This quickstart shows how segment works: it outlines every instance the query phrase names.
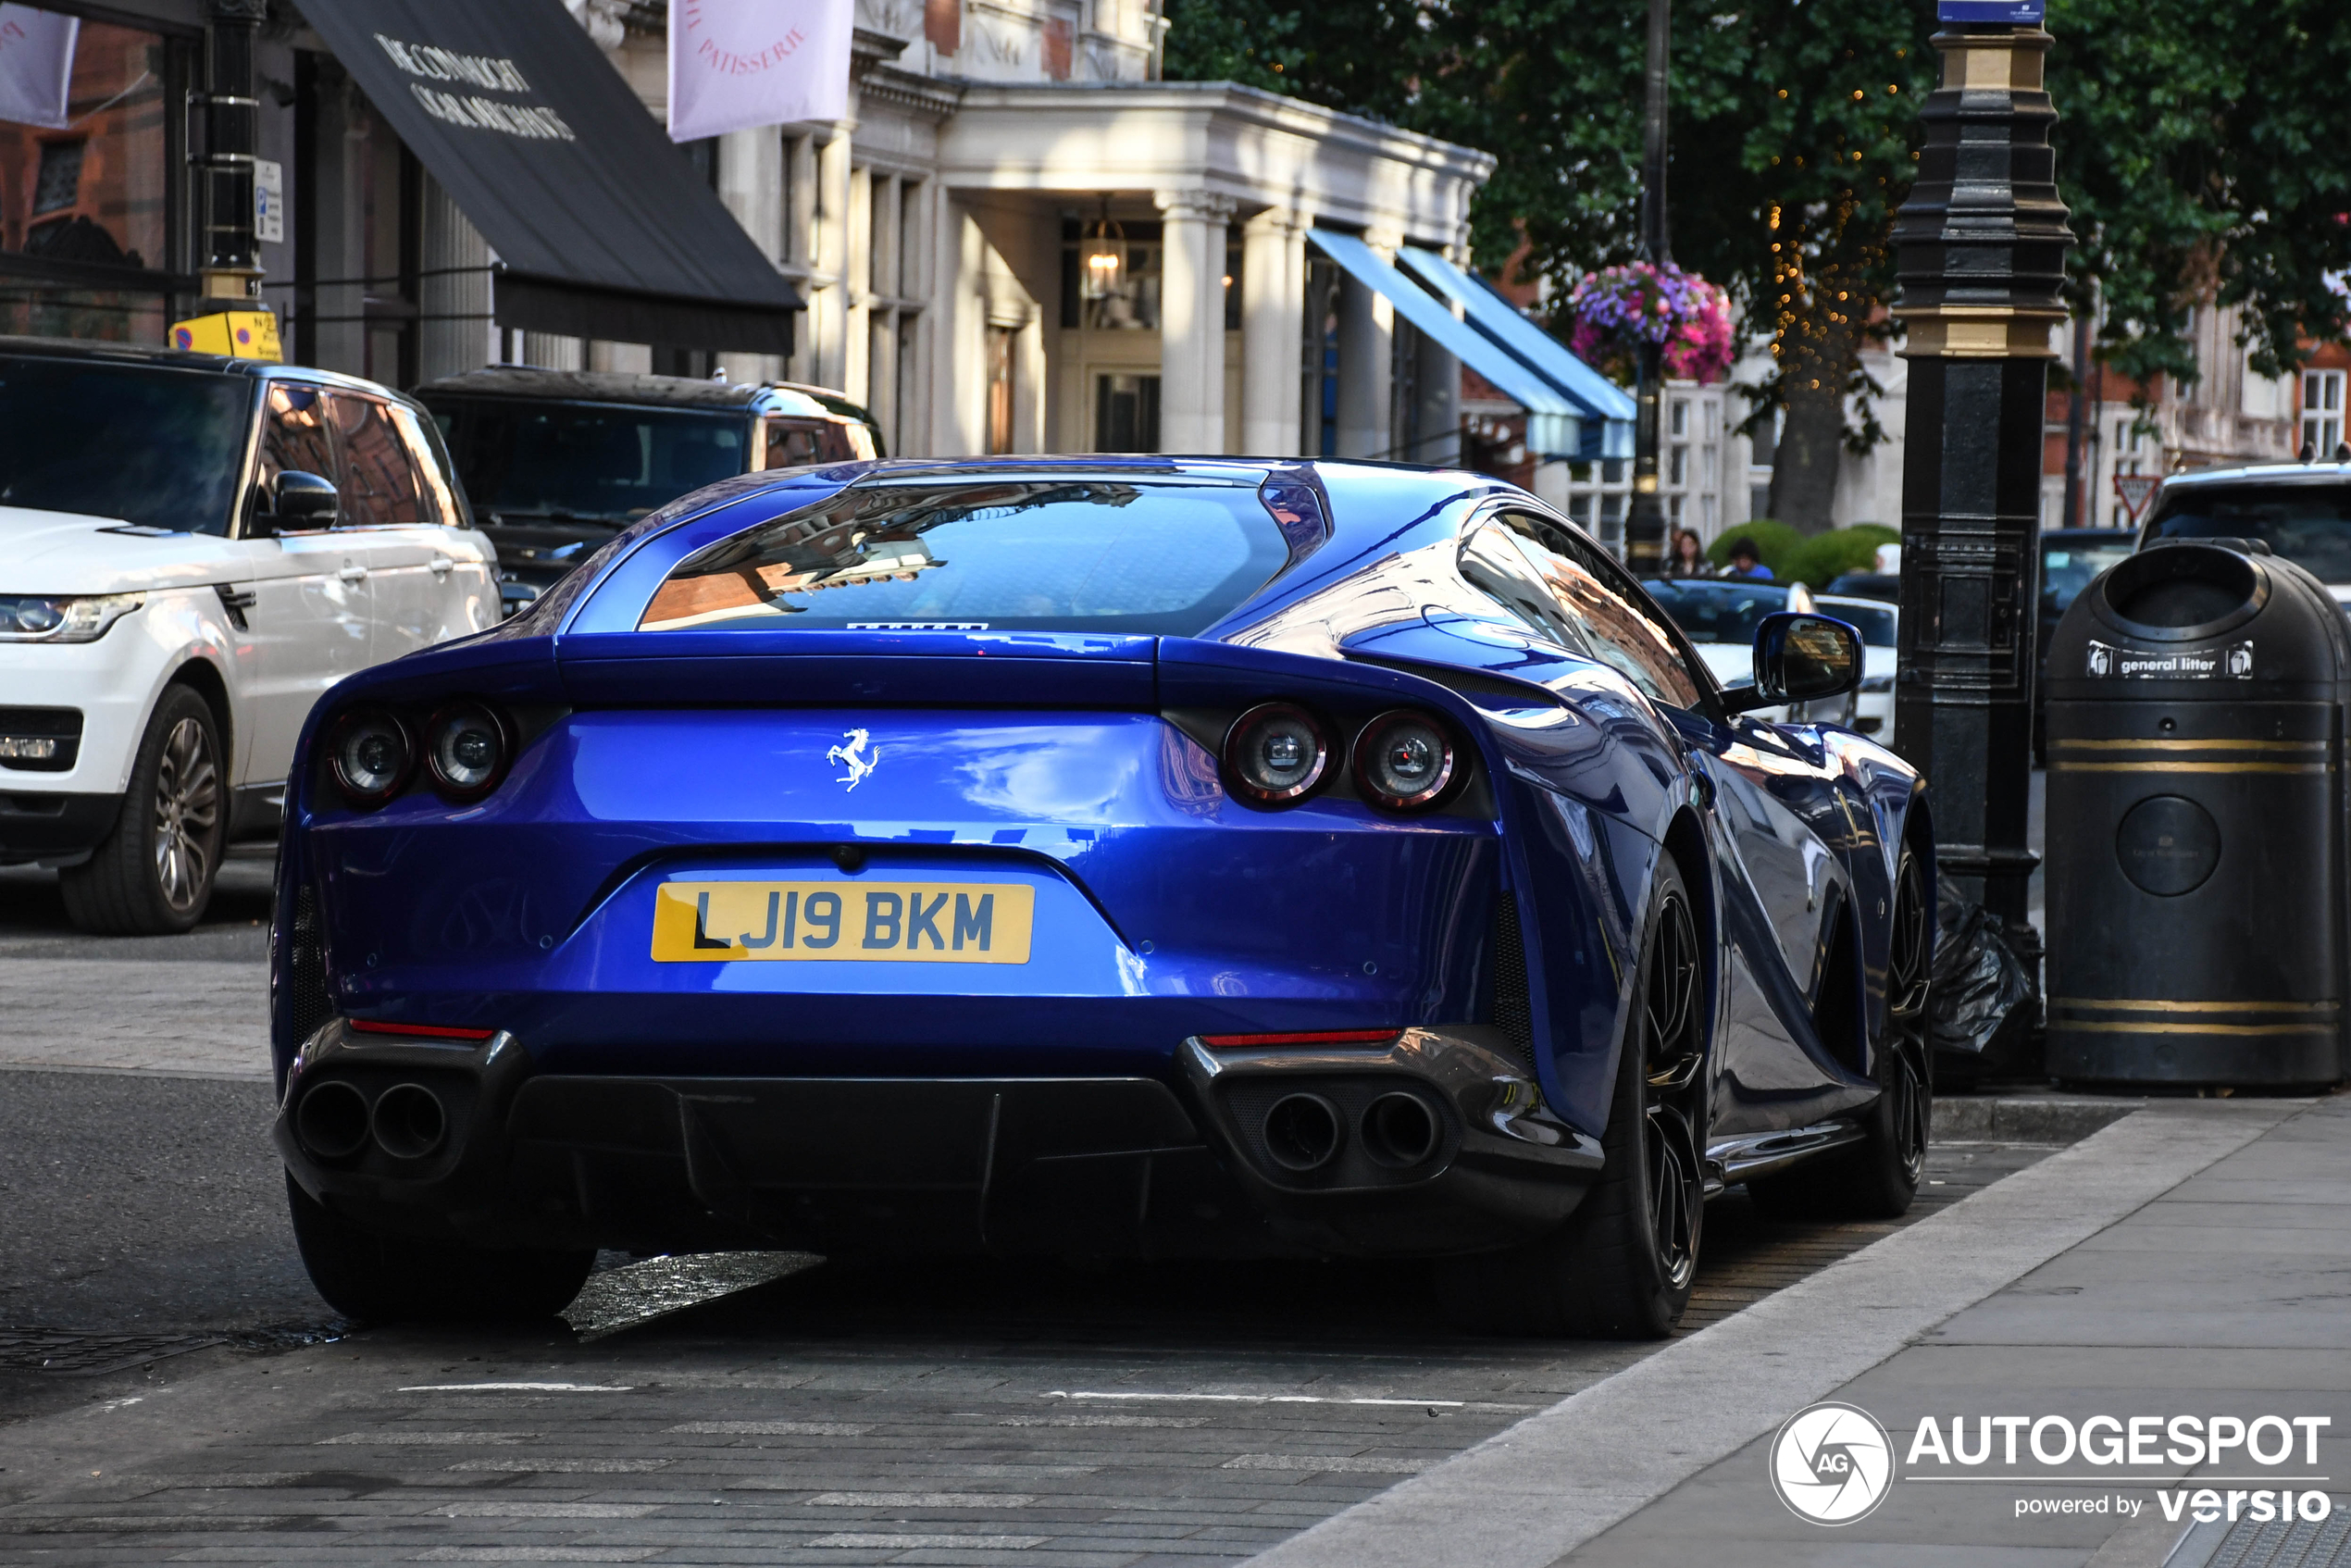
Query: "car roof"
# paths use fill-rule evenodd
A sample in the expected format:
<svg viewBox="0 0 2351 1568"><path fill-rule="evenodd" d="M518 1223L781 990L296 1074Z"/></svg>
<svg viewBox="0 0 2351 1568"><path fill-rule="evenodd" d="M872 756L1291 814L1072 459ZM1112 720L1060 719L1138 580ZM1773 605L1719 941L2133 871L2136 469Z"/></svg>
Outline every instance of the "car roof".
<svg viewBox="0 0 2351 1568"><path fill-rule="evenodd" d="M721 380L630 372L557 369L526 366L491 366L438 379L417 388L417 395L428 401L439 395L580 403L712 411L773 413L821 418L847 418L871 424L870 416L836 392L795 383Z"/></svg>
<svg viewBox="0 0 2351 1568"><path fill-rule="evenodd" d="M1878 611L1898 614L1898 605L1893 602L1859 596L1822 594L1815 596L1814 604L1821 606L1841 604L1870 608Z"/></svg>
<svg viewBox="0 0 2351 1568"><path fill-rule="evenodd" d="M302 365L210 355L156 345L0 334L0 354L126 365L148 365L162 367L242 376L258 380L291 380L366 392L413 404L413 398L392 388L362 378Z"/></svg>
<svg viewBox="0 0 2351 1568"><path fill-rule="evenodd" d="M2165 491L2217 484L2251 483L2290 485L2351 482L2351 463L2280 463L2275 464L2202 469L2166 476L2161 488Z"/></svg>

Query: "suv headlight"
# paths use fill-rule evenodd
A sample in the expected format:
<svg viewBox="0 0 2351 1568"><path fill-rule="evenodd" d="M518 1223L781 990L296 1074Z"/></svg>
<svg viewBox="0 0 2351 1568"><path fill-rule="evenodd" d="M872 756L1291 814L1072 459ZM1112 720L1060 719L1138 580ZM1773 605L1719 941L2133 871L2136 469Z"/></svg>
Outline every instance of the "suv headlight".
<svg viewBox="0 0 2351 1568"><path fill-rule="evenodd" d="M0 641L89 642L102 637L118 619L143 604L143 592L89 596L0 595Z"/></svg>

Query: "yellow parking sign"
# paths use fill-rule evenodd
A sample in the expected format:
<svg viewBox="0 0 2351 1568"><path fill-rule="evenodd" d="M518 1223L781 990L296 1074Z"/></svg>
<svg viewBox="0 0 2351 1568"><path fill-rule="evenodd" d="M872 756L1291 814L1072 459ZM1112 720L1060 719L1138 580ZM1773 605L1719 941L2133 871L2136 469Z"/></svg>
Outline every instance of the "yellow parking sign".
<svg viewBox="0 0 2351 1568"><path fill-rule="evenodd" d="M276 317L272 312L265 311L227 311L200 316L174 324L170 330L170 345L178 349L255 360L281 361L283 357Z"/></svg>

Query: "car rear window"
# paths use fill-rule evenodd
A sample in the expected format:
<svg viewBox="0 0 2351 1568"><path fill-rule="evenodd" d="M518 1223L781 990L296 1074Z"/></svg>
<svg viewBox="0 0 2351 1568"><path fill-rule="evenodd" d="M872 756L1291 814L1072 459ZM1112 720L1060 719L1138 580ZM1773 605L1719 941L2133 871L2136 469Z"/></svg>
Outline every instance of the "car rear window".
<svg viewBox="0 0 2351 1568"><path fill-rule="evenodd" d="M436 393L431 401L475 510L494 523L548 520L597 522L618 529L687 493L745 471L749 463L750 420L740 412L658 409L535 400L451 397Z"/></svg>
<svg viewBox="0 0 2351 1568"><path fill-rule="evenodd" d="M679 564L656 591L640 621L641 629L1023 629L1192 635L1241 604L1287 563L1289 550L1282 529L1251 485L1138 481L1123 479L1042 479L942 485L934 480L860 486L697 552Z"/></svg>
<svg viewBox="0 0 2351 1568"><path fill-rule="evenodd" d="M2147 540L2234 538L2262 541L2277 554L2295 562L2327 583L2351 583L2351 484L2298 482L2196 485L2183 485L2167 493L2149 527Z"/></svg>
<svg viewBox="0 0 2351 1568"><path fill-rule="evenodd" d="M1847 600L1822 599L1815 604L1818 613L1847 623L1860 632L1864 644L1872 647L1894 648L1897 641L1897 612L1893 608L1878 604L1860 604Z"/></svg>

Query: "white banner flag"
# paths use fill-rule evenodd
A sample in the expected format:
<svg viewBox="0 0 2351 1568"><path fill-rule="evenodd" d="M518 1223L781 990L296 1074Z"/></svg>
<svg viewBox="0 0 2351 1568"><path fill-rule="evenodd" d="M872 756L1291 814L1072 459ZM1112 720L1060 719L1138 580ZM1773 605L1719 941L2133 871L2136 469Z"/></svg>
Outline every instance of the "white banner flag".
<svg viewBox="0 0 2351 1568"><path fill-rule="evenodd" d="M13 3L0 5L0 120L54 129L67 127L71 74L79 25L77 19Z"/></svg>
<svg viewBox="0 0 2351 1568"><path fill-rule="evenodd" d="M668 96L669 133L674 141L689 141L753 127L846 118L854 0L670 0Z"/></svg>

